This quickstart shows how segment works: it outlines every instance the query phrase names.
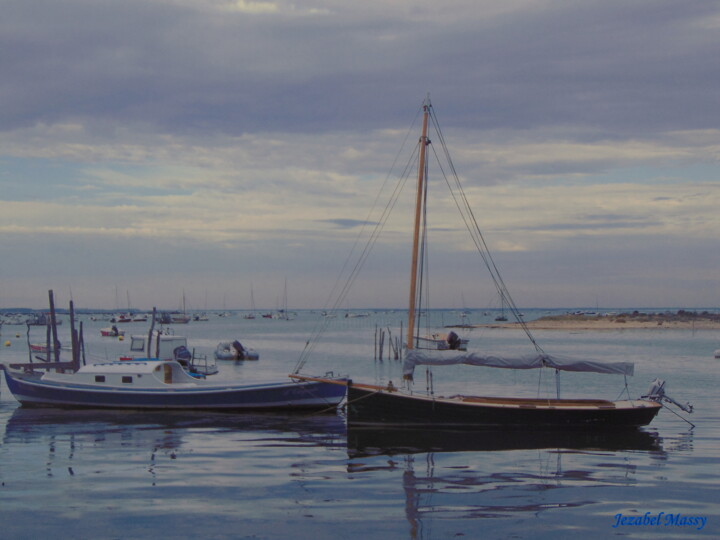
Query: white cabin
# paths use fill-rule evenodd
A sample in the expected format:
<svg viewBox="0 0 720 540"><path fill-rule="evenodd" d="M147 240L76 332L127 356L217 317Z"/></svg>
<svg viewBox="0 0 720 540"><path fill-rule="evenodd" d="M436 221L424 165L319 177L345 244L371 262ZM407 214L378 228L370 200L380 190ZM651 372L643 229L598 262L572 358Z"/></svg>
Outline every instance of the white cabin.
<svg viewBox="0 0 720 540"><path fill-rule="evenodd" d="M150 389L164 388L168 385L189 387L198 386L198 381L186 373L179 363L172 361L152 361L128 361L91 364L83 366L75 373L56 373L49 371L42 376L42 381L62 383L71 383L75 385L89 385L95 388L104 386L111 387L132 387Z"/></svg>

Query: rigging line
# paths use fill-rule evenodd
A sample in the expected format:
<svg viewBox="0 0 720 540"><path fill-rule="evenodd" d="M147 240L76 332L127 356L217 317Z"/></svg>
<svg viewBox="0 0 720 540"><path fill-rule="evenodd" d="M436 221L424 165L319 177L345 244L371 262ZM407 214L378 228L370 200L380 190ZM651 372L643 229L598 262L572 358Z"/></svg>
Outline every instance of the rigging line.
<svg viewBox="0 0 720 540"><path fill-rule="evenodd" d="M498 289L508 302L516 307L512 298L496 265L479 226L473 212L463 188L453 162L446 145L445 140L436 117L434 117L433 122L442 146L453 177L463 202L464 207L470 220L473 222L477 237L477 242L482 245L481 251L484 257L487 256L486 262L491 266L490 271L497 279L499 284L503 286ZM462 209L458 208L462 213Z"/></svg>
<svg viewBox="0 0 720 540"><path fill-rule="evenodd" d="M325 301L324 308L329 306L336 292L347 269L359 242L365 233L366 226L371 222L370 218L377 208L379 199L393 173L400 156L403 152L420 115L422 109L418 109L414 119L406 134L400 149L396 155L392 165L377 195L370 211L358 234L338 276ZM330 323L325 316L315 326L308 341L295 366L295 373L299 372L306 362L310 352ZM347 295L347 282L330 310L332 312L336 311ZM382 214L380 220L376 223L375 230L366 243L365 250L374 242L378 232L378 224L383 223ZM354 270L350 274L348 281L353 281L353 274L364 257L364 253L359 257ZM386 205L383 215L388 212L388 205ZM400 178L404 178L408 172L404 172ZM404 170L407 171L409 166L407 163ZM397 184L394 192L398 192ZM309 344L313 344L312 348L308 348Z"/></svg>
<svg viewBox="0 0 720 540"><path fill-rule="evenodd" d="M420 115L421 110L418 110L412 123L406 134L400 149L395 157L388 173L386 176L380 189L377 193L372 206L367 215L365 220L362 224L359 232L336 280L334 285L331 289L325 302L324 307L328 307L340 282L342 276L345 272L359 242L364 235L366 226L371 223L371 218L377 207L380 196L384 191L388 181L392 176L400 156L403 153L408 140Z"/></svg>
<svg viewBox="0 0 720 540"><path fill-rule="evenodd" d="M511 296L488 247L463 188L446 144L436 116L432 113L431 118L434 127L442 146L444 154L463 204L464 210L459 203L438 158L441 170L455 202L478 250L489 271L497 289L502 298L508 303L510 310L538 352L543 352L527 325L520 315L519 309ZM473 228L468 224L468 220L472 222Z"/></svg>
<svg viewBox="0 0 720 540"><path fill-rule="evenodd" d="M376 242L399 198L400 194L410 175L409 172L414 161L415 151L406 164L402 174L396 183L390 200L386 205L383 211L354 266L338 295L336 300L332 306L331 311L336 311L346 298L360 270L368 258L373 246ZM295 367L294 373L298 373L306 363L311 352L330 323L328 318L324 317L316 326L298 360ZM341 274L336 281L330 296L335 294L343 273L347 268L351 257L349 256ZM383 188L391 174L389 173ZM330 301L329 297L326 306Z"/></svg>
<svg viewBox="0 0 720 540"><path fill-rule="evenodd" d="M334 309L340 305L349 291L351 286L368 257L372 248L387 222L390 214L396 205L403 188L409 177L409 173L414 156L413 154L406 166L402 176L396 185L393 193L391 199L386 206L378 222L366 244L341 293L334 305Z"/></svg>
<svg viewBox="0 0 720 540"><path fill-rule="evenodd" d="M380 232L384 227L391 211L394 207L399 197L401 191L409 176L406 174L397 184L391 200L385 208L380 220L377 223L371 235L368 239L363 250L337 296L336 300L330 310L333 312L337 311L347 297L352 286L358 275L360 270L365 263L373 247L376 242ZM329 318L325 317L317 325L315 331L311 336L296 365L295 373L299 372L307 361L310 354L315 347L320 337L330 324Z"/></svg>
<svg viewBox="0 0 720 540"><path fill-rule="evenodd" d="M407 131L402 145L395 158L381 189L378 194L365 222L357 236L350 253L346 259L342 269L328 295L325 306L329 305L353 256L356 247L364 233L365 227L370 221L369 217L375 210L379 197L392 174L400 156L403 152L412 132L421 114L424 110L425 100L422 105L416 111L415 117ZM357 273L369 254L369 251L374 244L380 231L387 220L387 213L376 225L375 230L366 244L364 252L360 256L353 270L347 279L345 284L331 310L335 312L347 296L351 285L355 280ZM325 320L319 320L296 364L294 373L298 373L307 361L311 352L318 342L320 337L328 327L329 323L328 317L324 317ZM396 195L389 207L394 209L399 193L407 180L407 171L412 159L406 165L406 169L401 177L403 180L396 185Z"/></svg>

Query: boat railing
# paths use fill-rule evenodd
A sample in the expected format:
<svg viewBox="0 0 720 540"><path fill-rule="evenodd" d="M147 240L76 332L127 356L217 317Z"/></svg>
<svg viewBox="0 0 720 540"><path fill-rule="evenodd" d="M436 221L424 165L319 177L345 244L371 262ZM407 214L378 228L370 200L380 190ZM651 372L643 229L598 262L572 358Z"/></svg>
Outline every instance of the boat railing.
<svg viewBox="0 0 720 540"><path fill-rule="evenodd" d="M198 354L193 347L191 358L189 364L190 370L198 374L206 376L216 374L218 370L216 363L210 363L206 354Z"/></svg>

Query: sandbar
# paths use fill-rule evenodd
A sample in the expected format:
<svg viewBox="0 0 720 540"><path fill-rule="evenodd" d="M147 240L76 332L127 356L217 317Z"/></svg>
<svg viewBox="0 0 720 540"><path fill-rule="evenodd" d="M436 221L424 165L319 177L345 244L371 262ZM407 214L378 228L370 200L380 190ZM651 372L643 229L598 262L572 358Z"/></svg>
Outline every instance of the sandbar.
<svg viewBox="0 0 720 540"><path fill-rule="evenodd" d="M572 314L542 317L525 323L529 328L541 330L607 330L630 329L674 329L697 330L720 330L720 314L687 312L682 311L675 313L638 313L640 312L600 315L592 315ZM493 328L518 328L520 323L490 323L486 324L471 325L474 327Z"/></svg>

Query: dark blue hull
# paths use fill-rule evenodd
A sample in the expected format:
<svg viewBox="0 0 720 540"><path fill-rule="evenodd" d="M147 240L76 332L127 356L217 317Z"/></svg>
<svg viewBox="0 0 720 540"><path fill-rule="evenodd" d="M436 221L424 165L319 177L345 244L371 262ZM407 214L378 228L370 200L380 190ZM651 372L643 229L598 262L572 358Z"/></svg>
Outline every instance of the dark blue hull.
<svg viewBox="0 0 720 540"><path fill-rule="evenodd" d="M348 384L347 418L349 424L360 425L430 426L446 428L466 428L557 429L573 429L590 430L639 427L649 424L659 411L660 403L642 400L613 403L604 401L584 400L549 400L545 404L538 400L517 400L497 398L457 399L432 398L421 395L410 395L382 390L377 387L360 387Z"/></svg>
<svg viewBox="0 0 720 540"><path fill-rule="evenodd" d="M99 388L64 383L44 382L31 376L13 375L5 370L7 385L14 396L22 405L93 408L176 409L242 411L281 410L324 410L333 411L345 395L345 385L318 382L296 382L240 385L231 383L209 387L181 388L162 390L111 387Z"/></svg>

